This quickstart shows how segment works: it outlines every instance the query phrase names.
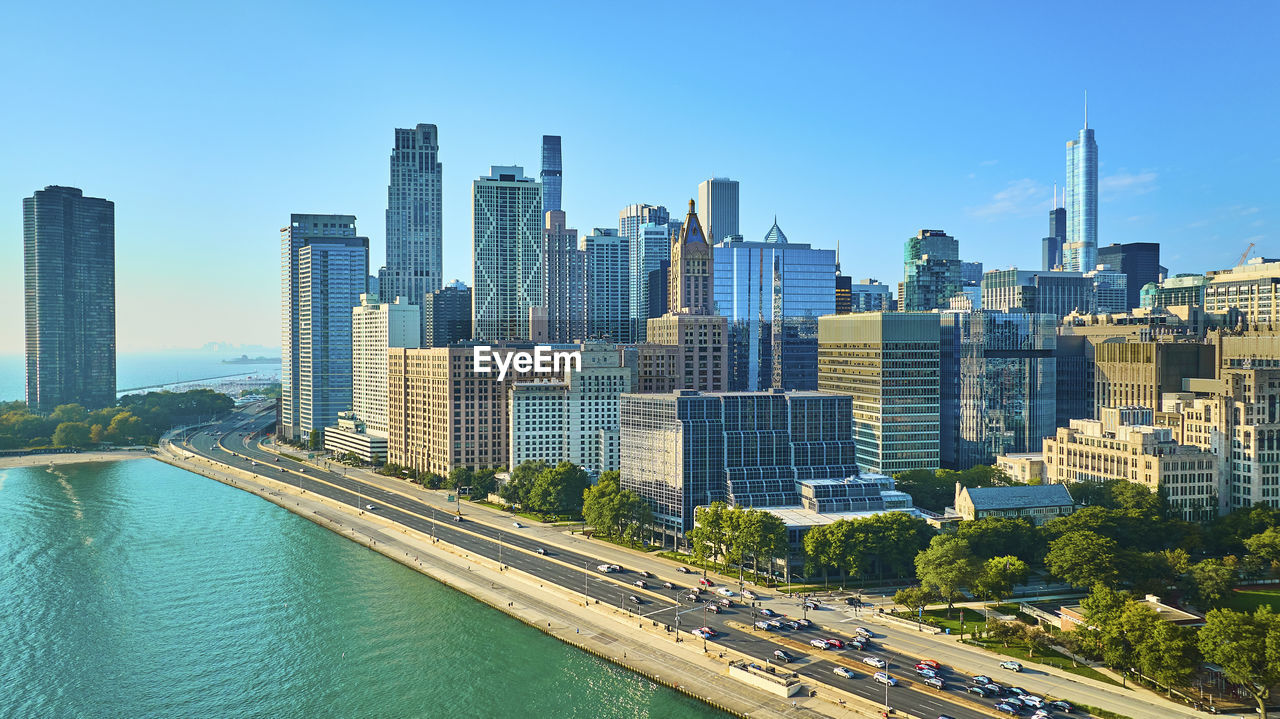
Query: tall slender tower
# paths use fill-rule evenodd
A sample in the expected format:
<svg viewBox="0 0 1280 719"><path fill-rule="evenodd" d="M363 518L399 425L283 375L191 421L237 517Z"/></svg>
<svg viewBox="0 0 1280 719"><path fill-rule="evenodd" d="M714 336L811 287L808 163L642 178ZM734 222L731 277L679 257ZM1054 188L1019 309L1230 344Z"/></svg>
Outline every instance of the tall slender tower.
<svg viewBox="0 0 1280 719"><path fill-rule="evenodd" d="M562 192L562 169L561 136L549 135L543 135L541 150L541 168L539 178L543 188L543 204L542 209L544 218L546 212L562 210L561 202Z"/></svg>
<svg viewBox="0 0 1280 719"><path fill-rule="evenodd" d="M698 202L700 206L698 219L708 235L707 242L713 245L725 237L739 235L739 182L728 178L711 178L700 183L698 187Z"/></svg>
<svg viewBox="0 0 1280 719"><path fill-rule="evenodd" d="M1061 266L1063 261L1063 248L1066 241L1066 209L1059 205L1057 189L1055 182L1053 206L1049 214L1049 233L1042 241L1042 271L1052 271Z"/></svg>
<svg viewBox="0 0 1280 719"><path fill-rule="evenodd" d="M92 409L112 405L116 398L116 332L115 315L114 202L99 198L84 197L80 188L49 186L23 199L25 328L26 334L26 401L32 409L48 411L61 404L77 403Z"/></svg>
<svg viewBox="0 0 1280 719"><path fill-rule="evenodd" d="M474 281L472 294L473 338L478 341L517 341L531 339L531 309L544 307L542 253L544 218L542 212L542 185L524 174L523 168L518 166L492 166L490 175L473 181L473 259Z"/></svg>
<svg viewBox="0 0 1280 719"><path fill-rule="evenodd" d="M435 124L418 124L414 129L395 129L395 143L390 159L390 179L386 217L386 266L379 273L378 294L384 301L391 302L403 295L411 305L421 306L426 295L442 287L442 165L439 161L438 131Z"/></svg>
<svg viewBox="0 0 1280 719"><path fill-rule="evenodd" d="M1093 130L1087 126L1087 99L1086 95L1084 128L1080 130L1077 138L1066 144L1066 173L1065 204L1067 225L1066 240L1063 249L1063 264L1066 271L1085 272L1094 269L1097 262L1098 151Z"/></svg>
<svg viewBox="0 0 1280 719"><path fill-rule="evenodd" d="M690 200L686 223L672 245L668 300L670 312L703 315L714 315L714 266L712 249L700 225L694 202Z"/></svg>

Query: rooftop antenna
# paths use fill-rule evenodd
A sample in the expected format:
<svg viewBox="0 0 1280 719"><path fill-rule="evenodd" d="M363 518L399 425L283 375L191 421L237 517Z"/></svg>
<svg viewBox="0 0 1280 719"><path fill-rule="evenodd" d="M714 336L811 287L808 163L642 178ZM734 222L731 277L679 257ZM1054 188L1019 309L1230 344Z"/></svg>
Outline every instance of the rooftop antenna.
<svg viewBox="0 0 1280 719"><path fill-rule="evenodd" d="M1084 129L1088 130L1087 117L1087 104L1088 106L1087 97L1087 88L1084 92Z"/></svg>
<svg viewBox="0 0 1280 719"><path fill-rule="evenodd" d="M1055 180L1054 186L1053 209L1058 209L1058 201L1057 184Z"/></svg>

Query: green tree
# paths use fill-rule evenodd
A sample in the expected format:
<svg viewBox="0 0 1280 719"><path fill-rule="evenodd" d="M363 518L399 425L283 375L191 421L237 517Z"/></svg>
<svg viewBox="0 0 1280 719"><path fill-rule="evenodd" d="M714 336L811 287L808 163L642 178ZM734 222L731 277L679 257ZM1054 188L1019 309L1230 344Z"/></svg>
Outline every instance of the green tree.
<svg viewBox="0 0 1280 719"><path fill-rule="evenodd" d="M975 556L984 559L998 556L1013 555L1028 563L1039 561L1042 557L1044 543L1033 524L1025 519L998 517L985 517L974 521L961 523L957 529L956 534L968 542Z"/></svg>
<svg viewBox="0 0 1280 719"><path fill-rule="evenodd" d="M1014 586L1026 580L1029 571L1028 565L1016 556L1011 555L1000 557L992 557L982 564L981 570L971 585L975 595L999 603L1005 598L1011 595Z"/></svg>
<svg viewBox="0 0 1280 719"><path fill-rule="evenodd" d="M1015 641L1021 638L1021 631L1014 623L1002 621L994 618L988 618L985 623L984 628L984 633L987 638L993 641L999 641L1004 648L1008 648L1010 642Z"/></svg>
<svg viewBox="0 0 1280 719"><path fill-rule="evenodd" d="M471 495L472 499L485 499L494 489L496 485L496 471L490 467L473 472L471 483L472 490Z"/></svg>
<svg viewBox="0 0 1280 719"><path fill-rule="evenodd" d="M544 515L551 514L557 515L576 514L581 511L584 492L591 484L589 475L580 467L565 460L554 467L547 468L540 472L529 491L527 502L529 508Z"/></svg>
<svg viewBox="0 0 1280 719"><path fill-rule="evenodd" d="M1222 560L1209 558L1201 561L1191 566L1188 573L1188 584L1197 605L1204 609L1218 607L1231 592L1235 585L1236 575L1235 568Z"/></svg>
<svg viewBox="0 0 1280 719"><path fill-rule="evenodd" d="M88 413L84 407L79 404L68 404L58 405L49 416L50 420L56 423L77 422L83 422L87 419Z"/></svg>
<svg viewBox="0 0 1280 719"><path fill-rule="evenodd" d="M597 484L584 491L583 512L584 523L591 525L598 533L610 536L621 523L620 489L619 480L615 473L604 473Z"/></svg>
<svg viewBox="0 0 1280 719"><path fill-rule="evenodd" d="M307 447L309 450L316 451L322 449L322 436L319 429L312 429L308 438Z"/></svg>
<svg viewBox="0 0 1280 719"><path fill-rule="evenodd" d="M1243 543L1248 552L1272 563L1280 563L1280 528L1271 527L1246 539Z"/></svg>
<svg viewBox="0 0 1280 719"><path fill-rule="evenodd" d="M474 472L471 468L463 466L458 466L451 470L445 483L447 488L456 490L462 487L468 487L472 485L474 478Z"/></svg>
<svg viewBox="0 0 1280 719"><path fill-rule="evenodd" d="M1117 582L1119 575L1118 560L1118 547L1115 540L1088 530L1076 530L1064 534L1050 543L1045 559L1046 566L1053 575L1077 588L1087 587L1100 583L1110 586Z"/></svg>
<svg viewBox="0 0 1280 719"><path fill-rule="evenodd" d="M114 416L110 421L105 431L105 439L115 444L124 444L137 443L146 439L147 429L141 419L127 411L122 411Z"/></svg>
<svg viewBox="0 0 1280 719"><path fill-rule="evenodd" d="M922 609L936 599L933 593L921 586L915 586L898 590L893 596L893 603L906 607L919 624Z"/></svg>
<svg viewBox="0 0 1280 719"><path fill-rule="evenodd" d="M1205 660L1219 666L1227 679L1244 689L1255 699L1261 719L1267 719L1266 703L1280 682L1280 618L1266 605L1249 614L1228 610L1212 610L1206 617L1206 624L1199 630L1198 644Z"/></svg>
<svg viewBox="0 0 1280 719"><path fill-rule="evenodd" d="M1196 643L1196 630L1160 620L1155 626L1151 636L1140 646L1139 667L1143 673L1170 688L1189 686L1196 676L1203 660Z"/></svg>
<svg viewBox="0 0 1280 719"><path fill-rule="evenodd" d="M934 536L927 549L919 553L915 559L916 573L922 587L946 601L949 617L955 600L961 596L961 589L970 586L979 575L980 566L965 540L952 534Z"/></svg>
<svg viewBox="0 0 1280 719"><path fill-rule="evenodd" d="M509 479L500 489L498 493L506 501L513 504L524 506L528 503L529 494L535 482L540 474L551 466L542 461L526 461L517 466L511 471Z"/></svg>
<svg viewBox="0 0 1280 719"><path fill-rule="evenodd" d="M818 570L823 571L824 586L828 583L829 570L838 560L839 549L834 541L835 531L834 527L838 522L834 524L814 526L804 535L803 546L806 560L805 565L805 573L811 577Z"/></svg>
<svg viewBox="0 0 1280 719"><path fill-rule="evenodd" d="M1021 639L1028 649L1028 658L1034 658L1037 651L1043 653L1048 650L1050 643L1050 636L1044 629L1038 626L1025 625L1021 627Z"/></svg>
<svg viewBox="0 0 1280 719"><path fill-rule="evenodd" d="M58 424L53 434L52 439L54 446L61 447L83 448L89 445L91 440L91 428L83 422L63 422Z"/></svg>

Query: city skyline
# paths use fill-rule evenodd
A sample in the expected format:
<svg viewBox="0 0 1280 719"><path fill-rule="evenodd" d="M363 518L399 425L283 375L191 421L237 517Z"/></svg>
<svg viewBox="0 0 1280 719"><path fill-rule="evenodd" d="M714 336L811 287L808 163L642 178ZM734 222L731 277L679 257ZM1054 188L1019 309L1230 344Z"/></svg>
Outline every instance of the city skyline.
<svg viewBox="0 0 1280 719"><path fill-rule="evenodd" d="M1273 205L1266 192L1280 155L1266 124L1278 101L1232 67L1275 68L1260 34L1274 8L1154 17L1140 8L1099 8L1068 82L1059 59L1038 51L1036 29L1052 14L1031 8L1000 19L943 7L909 20L920 32L945 31L967 37L966 51L942 69L932 60L901 58L888 39L862 35L853 51L832 40L843 26L901 25L909 21L905 10L832 10L834 21L818 27L781 14L734 20L741 42L776 34L788 52L742 57L742 72L709 89L680 70L676 58L644 58L668 97L704 97L733 113L693 125L660 113L603 121L591 113L550 111L567 105L620 101L628 90L615 80L641 72L641 58L608 58L582 68L572 47L550 50L549 65L581 67L557 93L503 86L527 113L486 113L481 102L499 88L486 72L506 59L471 58L465 71L405 83L414 61L437 61L464 46L531 37L554 22L527 9L513 9L509 26L472 26L465 10L445 9L439 16L441 47L430 51L375 45L372 22L322 11L303 19L307 27L349 26L357 45L377 50L361 61L332 58L299 67L272 29L298 18L279 8L248 18L232 7L232 38L196 29L177 41L129 10L111 14L87 10L59 29L68 54L48 58L45 11L18 7L13 19L33 29L0 51L12 67L47 59L16 80L17 95L31 97L30 110L0 119L7 136L25 139L8 151L0 191L10 199L0 214L0 267L20 266L20 198L48 184L75 186L118 203L119 350L198 346L213 340L273 345L275 318L257 309L271 301L278 217L292 211L355 214L371 242L371 268L384 265L387 153L394 128L437 125L442 137L444 280L471 282L469 182L492 165L519 164L536 176L541 135L564 136L563 165L574 178L561 204L575 227L611 226L620 208L645 201L680 211L707 177L726 176L741 182L741 231L748 239L766 233L776 213L792 240L828 250L843 243L846 275L896 281L896 243L924 227L941 227L960 241L965 259L1035 270L1054 183L1065 184L1062 144L1081 129L1083 91L1092 95L1090 125L1104 137L1099 170L1099 243L1160 240L1170 272L1228 268L1251 241L1267 256ZM350 108L331 106L301 129L293 119L261 112L283 98L334 86L358 83ZM1130 38L1160 36L1166 48L1197 44L1206 60L1170 52L1154 71ZM117 97L69 72L92 57L101 71L135 80ZM18 354L23 346L21 320L0 319L0 354ZM69 149L63 139L84 131L84 97L95 99L94 142ZM212 302L227 310L162 334L154 324L199 312ZM713 11L658 6L656 12L707 23ZM609 24L603 9L575 21L578 30ZM98 31L116 47L139 39L131 53L105 52ZM923 99L943 112L910 112L908 103ZM220 220L192 227L184 219L212 213ZM4 282L9 301L18 301L16 282ZM820 112L786 113L816 103Z"/></svg>

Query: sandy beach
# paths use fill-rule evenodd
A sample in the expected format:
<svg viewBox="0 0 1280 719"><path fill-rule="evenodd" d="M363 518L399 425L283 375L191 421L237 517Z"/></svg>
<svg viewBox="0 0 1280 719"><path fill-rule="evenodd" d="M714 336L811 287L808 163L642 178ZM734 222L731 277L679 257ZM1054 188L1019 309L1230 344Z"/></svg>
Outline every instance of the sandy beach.
<svg viewBox="0 0 1280 719"><path fill-rule="evenodd" d="M0 469L33 466L45 466L51 463L57 465L126 460L146 458L151 456L150 452L143 449L131 450L90 451L85 452L56 454L41 454L6 457L0 457Z"/></svg>

